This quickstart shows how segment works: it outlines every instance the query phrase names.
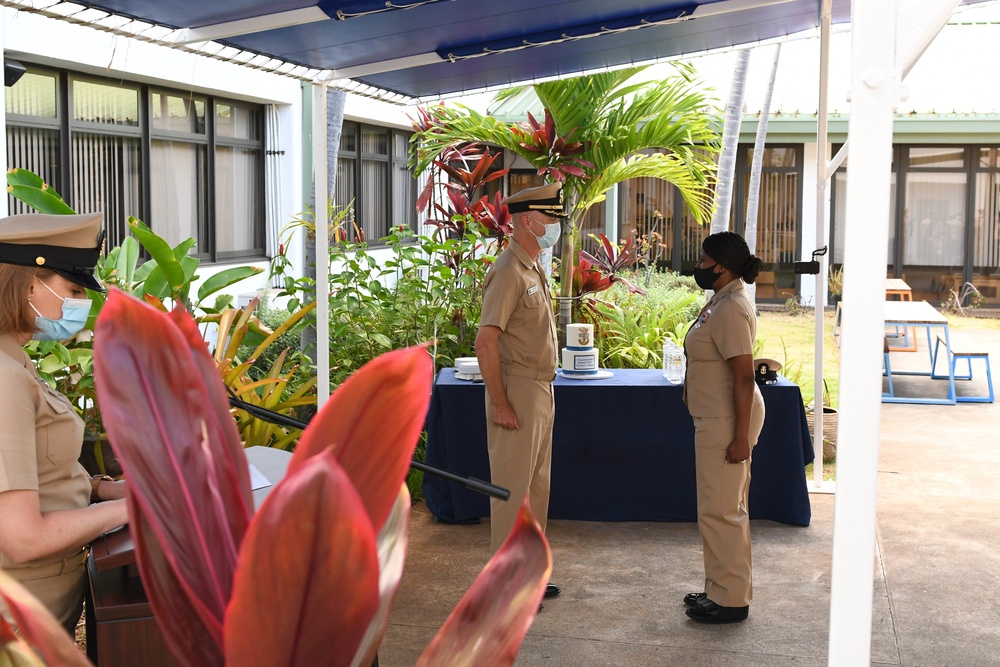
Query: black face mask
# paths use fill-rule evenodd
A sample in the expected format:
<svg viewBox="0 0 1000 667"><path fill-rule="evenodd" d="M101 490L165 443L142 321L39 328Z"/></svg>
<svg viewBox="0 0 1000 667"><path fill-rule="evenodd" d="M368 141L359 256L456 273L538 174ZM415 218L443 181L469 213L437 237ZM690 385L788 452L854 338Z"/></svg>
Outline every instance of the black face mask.
<svg viewBox="0 0 1000 667"><path fill-rule="evenodd" d="M693 276L698 286L703 289L708 290L712 289L714 284L721 274L714 273L714 268L719 265L716 263L709 267L701 268L694 267L693 272Z"/></svg>

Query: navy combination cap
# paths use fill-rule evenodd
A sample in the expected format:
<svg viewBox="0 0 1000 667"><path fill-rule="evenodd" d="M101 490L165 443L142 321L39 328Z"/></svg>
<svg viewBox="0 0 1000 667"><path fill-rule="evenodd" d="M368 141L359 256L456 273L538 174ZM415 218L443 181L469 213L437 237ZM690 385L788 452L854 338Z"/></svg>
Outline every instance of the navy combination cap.
<svg viewBox="0 0 1000 667"><path fill-rule="evenodd" d="M506 198L502 204L507 206L510 213L518 213L536 211L552 217L566 217L567 215L564 209L563 200L562 184L557 182L547 185L522 190Z"/></svg>
<svg viewBox="0 0 1000 667"><path fill-rule="evenodd" d="M103 292L105 288L94 278L94 271L104 245L103 217L101 213L58 215L32 213L0 218L0 262L17 265L51 269L68 280L91 290Z"/></svg>

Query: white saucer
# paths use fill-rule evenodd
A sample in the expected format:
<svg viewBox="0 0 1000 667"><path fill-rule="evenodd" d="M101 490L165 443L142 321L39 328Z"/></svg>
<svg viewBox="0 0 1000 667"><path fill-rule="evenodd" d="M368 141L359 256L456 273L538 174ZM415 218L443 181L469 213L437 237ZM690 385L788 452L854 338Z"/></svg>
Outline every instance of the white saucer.
<svg viewBox="0 0 1000 667"><path fill-rule="evenodd" d="M559 374L566 379L577 380L593 380L606 379L613 376L613 372L609 370L599 369L596 373L587 375L571 375L564 373L562 369L558 369Z"/></svg>

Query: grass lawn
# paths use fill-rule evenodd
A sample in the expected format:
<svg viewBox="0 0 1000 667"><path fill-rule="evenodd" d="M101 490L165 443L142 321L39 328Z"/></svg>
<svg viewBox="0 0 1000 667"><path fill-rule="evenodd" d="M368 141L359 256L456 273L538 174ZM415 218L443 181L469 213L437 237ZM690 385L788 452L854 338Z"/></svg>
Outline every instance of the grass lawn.
<svg viewBox="0 0 1000 667"><path fill-rule="evenodd" d="M813 402L815 374L815 319L813 310L807 309L796 312L761 312L758 318L757 338L760 349L759 356L774 359L782 363L783 367L780 373L800 386L804 402L808 405ZM824 313L824 350L823 373L829 394L829 404L834 407L838 406L839 384L839 351L833 336L833 321L834 315L832 311Z"/></svg>

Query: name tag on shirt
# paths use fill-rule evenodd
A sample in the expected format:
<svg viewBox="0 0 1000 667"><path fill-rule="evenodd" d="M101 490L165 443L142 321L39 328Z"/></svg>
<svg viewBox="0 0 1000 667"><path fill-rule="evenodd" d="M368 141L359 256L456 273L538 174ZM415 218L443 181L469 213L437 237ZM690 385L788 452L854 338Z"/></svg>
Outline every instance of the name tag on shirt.
<svg viewBox="0 0 1000 667"><path fill-rule="evenodd" d="M528 288L526 293L530 296L531 295L535 294L539 290L538 286L532 286Z"/></svg>

